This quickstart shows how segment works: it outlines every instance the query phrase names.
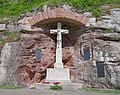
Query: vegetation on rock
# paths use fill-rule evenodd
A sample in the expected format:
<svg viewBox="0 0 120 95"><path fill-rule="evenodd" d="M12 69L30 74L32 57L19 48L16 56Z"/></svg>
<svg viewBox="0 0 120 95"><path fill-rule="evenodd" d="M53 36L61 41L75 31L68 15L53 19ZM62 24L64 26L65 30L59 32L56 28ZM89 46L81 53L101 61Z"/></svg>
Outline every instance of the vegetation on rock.
<svg viewBox="0 0 120 95"><path fill-rule="evenodd" d="M12 42L20 41L21 37L20 38L19 32L15 31L11 32L7 31L3 31L3 35L6 37L0 38L0 51L2 48L5 44L5 43Z"/></svg>
<svg viewBox="0 0 120 95"><path fill-rule="evenodd" d="M111 4L113 6L120 5L120 0L0 0L0 17L9 16L18 16L22 13L25 13L29 11L32 11L32 8L36 8L36 7L40 9L45 5L50 5L63 4L67 4L72 6L79 10L88 11L92 11L93 13L96 17L100 16L101 12L101 7L99 6Z"/></svg>

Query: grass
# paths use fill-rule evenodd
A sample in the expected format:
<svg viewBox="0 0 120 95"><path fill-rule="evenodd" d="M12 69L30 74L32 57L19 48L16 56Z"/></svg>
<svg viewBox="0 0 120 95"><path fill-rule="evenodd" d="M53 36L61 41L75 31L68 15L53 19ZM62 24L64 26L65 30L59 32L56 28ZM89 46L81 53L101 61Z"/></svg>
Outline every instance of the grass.
<svg viewBox="0 0 120 95"><path fill-rule="evenodd" d="M45 5L54 5L58 4L56 5L61 4L59 5L67 4L72 6L78 10L90 11L94 12L93 13L96 17L100 16L102 12L100 6L107 4L111 5L115 7L115 6L120 4L120 0L29 0L31 2L28 2L28 0L19 0L17 1L19 2L15 2L15 0L0 0L0 17L16 16L18 16L22 13L25 13L29 11L32 11L33 6L34 8L36 7L40 9Z"/></svg>
<svg viewBox="0 0 120 95"><path fill-rule="evenodd" d="M0 89L19 89L22 88L17 86L11 85L0 85Z"/></svg>
<svg viewBox="0 0 120 95"><path fill-rule="evenodd" d="M111 90L107 90L101 89L103 90L92 88L86 88L82 89L83 91L92 92L105 93L118 94L120 94L120 90L110 89Z"/></svg>

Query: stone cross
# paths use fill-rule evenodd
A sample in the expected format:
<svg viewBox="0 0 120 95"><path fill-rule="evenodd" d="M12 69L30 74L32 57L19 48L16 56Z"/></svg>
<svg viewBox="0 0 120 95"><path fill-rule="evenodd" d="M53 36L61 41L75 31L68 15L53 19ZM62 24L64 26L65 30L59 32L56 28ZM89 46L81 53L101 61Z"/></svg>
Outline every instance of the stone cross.
<svg viewBox="0 0 120 95"><path fill-rule="evenodd" d="M61 24L59 21L57 24L57 29L51 29L50 32L52 34L57 34L57 41L56 54L56 61L54 65L54 68L63 68L62 57L62 34L66 34L70 32L67 30L61 29Z"/></svg>

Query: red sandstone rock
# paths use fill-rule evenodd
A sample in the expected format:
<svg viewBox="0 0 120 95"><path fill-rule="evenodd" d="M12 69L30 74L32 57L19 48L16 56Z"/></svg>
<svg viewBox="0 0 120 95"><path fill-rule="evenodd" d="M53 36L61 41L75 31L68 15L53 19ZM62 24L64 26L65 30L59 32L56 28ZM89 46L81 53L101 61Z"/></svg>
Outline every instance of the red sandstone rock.
<svg viewBox="0 0 120 95"><path fill-rule="evenodd" d="M36 15L39 20L39 21L43 20L43 16L41 12L38 12L37 15Z"/></svg>
<svg viewBox="0 0 120 95"><path fill-rule="evenodd" d="M42 12L43 18L44 20L49 18L48 17L47 11L43 11L45 12Z"/></svg>
<svg viewBox="0 0 120 95"><path fill-rule="evenodd" d="M47 9L48 18L52 18L52 10L51 12L50 8Z"/></svg>

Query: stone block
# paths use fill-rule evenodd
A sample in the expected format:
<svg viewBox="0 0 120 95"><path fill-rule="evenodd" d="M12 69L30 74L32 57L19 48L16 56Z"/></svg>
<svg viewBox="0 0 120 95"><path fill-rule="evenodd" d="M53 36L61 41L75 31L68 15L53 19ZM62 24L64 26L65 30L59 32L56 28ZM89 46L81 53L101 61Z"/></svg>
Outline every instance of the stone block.
<svg viewBox="0 0 120 95"><path fill-rule="evenodd" d="M71 15L69 18L74 20L75 18L75 12L71 12L70 16Z"/></svg>
<svg viewBox="0 0 120 95"><path fill-rule="evenodd" d="M51 85L53 84L46 84L38 83L34 83L30 85L29 88L34 88L42 90L49 90Z"/></svg>
<svg viewBox="0 0 120 95"><path fill-rule="evenodd" d="M83 84L81 83L62 83L61 85L63 90L79 90L83 88Z"/></svg>
<svg viewBox="0 0 120 95"><path fill-rule="evenodd" d="M52 18L56 18L56 9L51 10L52 12Z"/></svg>
<svg viewBox="0 0 120 95"><path fill-rule="evenodd" d="M68 5L63 5L63 8L67 11L71 11L72 7Z"/></svg>
<svg viewBox="0 0 120 95"><path fill-rule="evenodd" d="M64 10L65 16L64 14L65 18L70 18L70 14L71 16L70 12L65 10L65 12Z"/></svg>
<svg viewBox="0 0 120 95"><path fill-rule="evenodd" d="M37 19L38 17L39 21L43 20L43 16L41 12L38 12L37 15Z"/></svg>
<svg viewBox="0 0 120 95"><path fill-rule="evenodd" d="M48 19L48 15L46 11L42 12L42 14L44 19Z"/></svg>
<svg viewBox="0 0 120 95"><path fill-rule="evenodd" d="M34 24L34 21L32 17L30 20L28 20L31 26L32 25Z"/></svg>
<svg viewBox="0 0 120 95"><path fill-rule="evenodd" d="M39 23L39 18L36 16L34 16L34 18L37 24L38 21Z"/></svg>
<svg viewBox="0 0 120 95"><path fill-rule="evenodd" d="M70 72L69 68L62 68L64 69L58 68L59 69L48 68L47 71L46 82L70 82Z"/></svg>
<svg viewBox="0 0 120 95"><path fill-rule="evenodd" d="M5 30L5 24L0 24L0 31Z"/></svg>
<svg viewBox="0 0 120 95"><path fill-rule="evenodd" d="M57 8L56 10L56 14L57 18L61 17L62 15L62 9L61 8Z"/></svg>
<svg viewBox="0 0 120 95"><path fill-rule="evenodd" d="M52 11L49 9L47 9L48 18L52 18Z"/></svg>
<svg viewBox="0 0 120 95"><path fill-rule="evenodd" d="M36 23L37 23L37 18L36 20L35 16L32 18L34 22L33 25Z"/></svg>
<svg viewBox="0 0 120 95"><path fill-rule="evenodd" d="M32 17L36 15L36 12L29 12L25 15L28 17Z"/></svg>

